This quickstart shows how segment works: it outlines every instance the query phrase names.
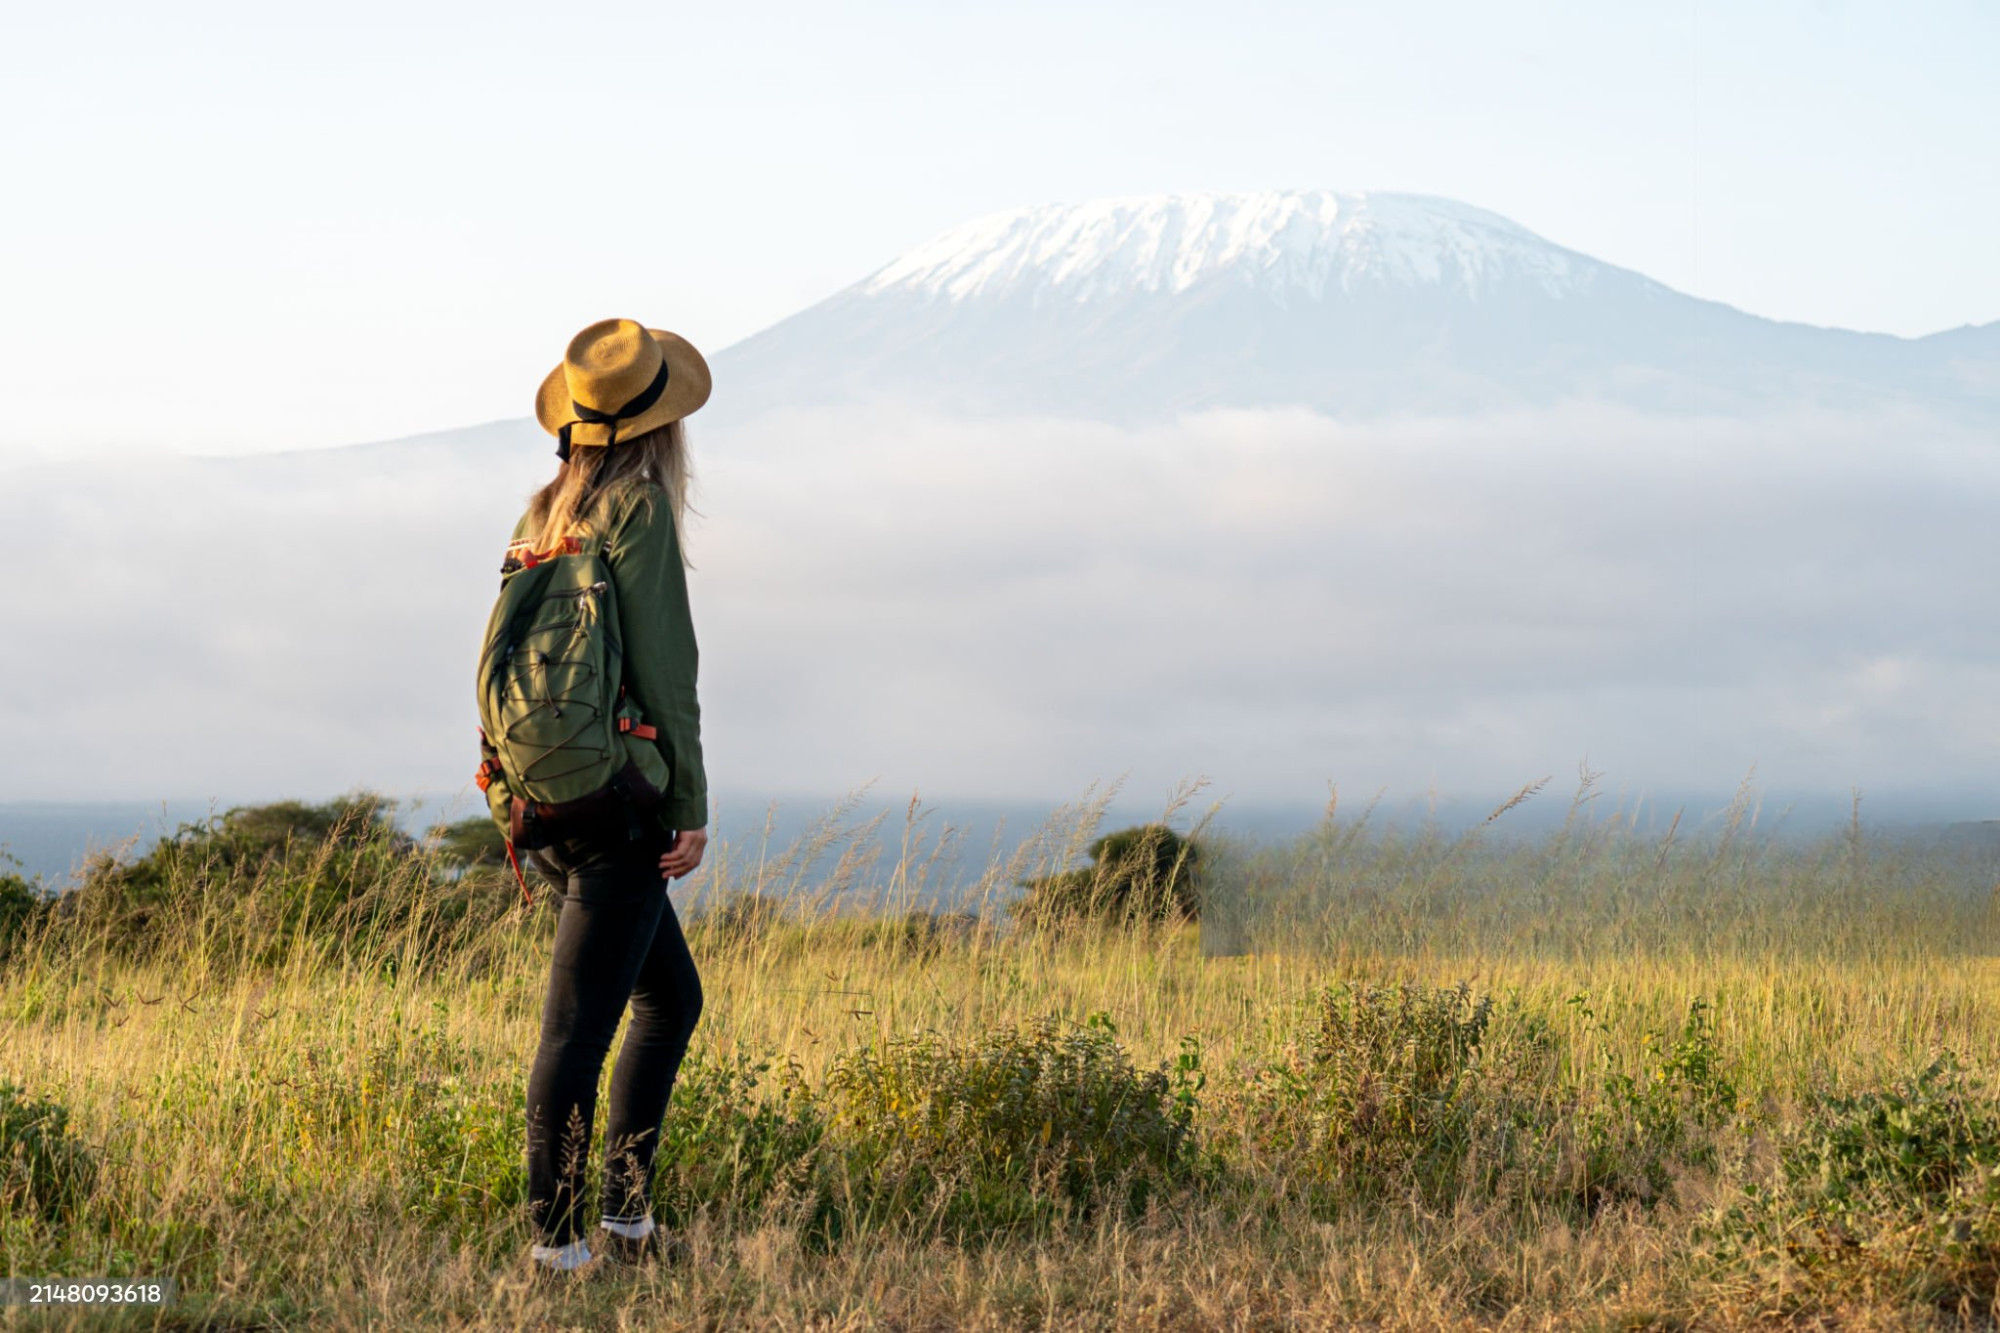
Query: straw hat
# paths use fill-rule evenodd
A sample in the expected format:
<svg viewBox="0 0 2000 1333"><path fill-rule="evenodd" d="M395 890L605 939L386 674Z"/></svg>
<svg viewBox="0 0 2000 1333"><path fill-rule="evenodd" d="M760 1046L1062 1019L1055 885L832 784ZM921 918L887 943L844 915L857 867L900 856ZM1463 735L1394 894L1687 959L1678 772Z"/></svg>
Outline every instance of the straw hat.
<svg viewBox="0 0 2000 1333"><path fill-rule="evenodd" d="M536 414L541 426L559 438L558 456L567 460L571 446L600 447L627 440L692 413L704 404L711 390L711 375L705 360L693 346L678 335L624 319L610 319L587 326L570 341L564 361L545 378L537 394Z"/></svg>

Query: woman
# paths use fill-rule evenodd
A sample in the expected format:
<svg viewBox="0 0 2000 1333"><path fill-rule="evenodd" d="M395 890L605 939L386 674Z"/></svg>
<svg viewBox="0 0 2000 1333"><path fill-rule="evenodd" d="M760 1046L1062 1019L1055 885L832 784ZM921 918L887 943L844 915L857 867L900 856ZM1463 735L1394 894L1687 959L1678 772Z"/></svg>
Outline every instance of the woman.
<svg viewBox="0 0 2000 1333"><path fill-rule="evenodd" d="M532 499L514 534L509 561L600 542L614 589L625 689L651 727L669 776L665 790L611 818L573 821L548 830L553 840L535 854L544 873L564 888L537 1053L527 1088L529 1191L537 1237L530 1259L538 1275L576 1273L603 1256L634 1262L669 1251L649 1211L653 1158L668 1099L703 1003L699 978L667 891L667 881L698 868L706 846L707 802L696 693L697 660L680 541L690 470L683 419L707 399L711 376L700 354L682 338L626 320L607 320L579 332L537 396L537 418L558 440L558 473ZM582 1209L598 1079L622 1012L632 1016L610 1083L601 1222L587 1239Z"/></svg>

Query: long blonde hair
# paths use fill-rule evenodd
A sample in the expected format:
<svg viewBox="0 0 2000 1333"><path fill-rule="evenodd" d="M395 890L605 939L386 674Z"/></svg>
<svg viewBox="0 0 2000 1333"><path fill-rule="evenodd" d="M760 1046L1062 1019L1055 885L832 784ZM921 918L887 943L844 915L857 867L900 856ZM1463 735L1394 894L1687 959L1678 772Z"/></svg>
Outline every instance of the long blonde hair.
<svg viewBox="0 0 2000 1333"><path fill-rule="evenodd" d="M569 460L560 466L554 478L530 498L525 535L540 548L547 548L601 520L619 500L638 491L646 504L652 501L645 484L654 483L666 496L686 563L685 525L692 474L684 422L677 420L610 447L573 446Z"/></svg>

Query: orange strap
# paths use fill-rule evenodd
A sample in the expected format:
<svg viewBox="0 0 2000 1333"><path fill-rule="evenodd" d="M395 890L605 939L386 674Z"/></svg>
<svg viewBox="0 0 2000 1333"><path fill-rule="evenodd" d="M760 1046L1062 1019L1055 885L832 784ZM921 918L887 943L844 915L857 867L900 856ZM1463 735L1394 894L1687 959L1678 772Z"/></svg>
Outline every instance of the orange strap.
<svg viewBox="0 0 2000 1333"><path fill-rule="evenodd" d="M510 838L505 841L509 861L523 894L525 907L531 910L533 904L532 893L527 885L516 854L513 840Z"/></svg>
<svg viewBox="0 0 2000 1333"><path fill-rule="evenodd" d="M621 734L629 733L641 739L648 740L656 739L658 733L655 727L643 723L635 722L629 718L619 718L618 729Z"/></svg>
<svg viewBox="0 0 2000 1333"><path fill-rule="evenodd" d="M524 569L531 569L544 562L562 555L573 555L582 552L581 539L572 535L565 538L554 546L544 551L530 550L527 541L519 541L509 544L509 555L519 559Z"/></svg>

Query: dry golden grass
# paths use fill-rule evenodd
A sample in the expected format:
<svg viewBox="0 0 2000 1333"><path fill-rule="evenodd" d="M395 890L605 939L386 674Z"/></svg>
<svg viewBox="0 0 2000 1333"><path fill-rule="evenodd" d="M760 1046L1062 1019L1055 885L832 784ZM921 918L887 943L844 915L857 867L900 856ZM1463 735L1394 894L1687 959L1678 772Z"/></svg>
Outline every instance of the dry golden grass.
<svg viewBox="0 0 2000 1333"><path fill-rule="evenodd" d="M883 1224L829 1246L811 1242L795 1200L701 1208L688 1224L692 1264L551 1292L523 1280L524 1218L481 1194L509 1176L539 1007L548 919L512 912L480 926L481 946L396 959L394 942L360 956L301 946L251 966L215 950L145 956L61 944L59 928L21 948L0 975L0 1076L68 1109L74 1134L100 1164L83 1199L56 1217L17 1209L0 1232L10 1274L178 1276L186 1294L164 1314L46 1316L10 1310L9 1326L585 1328L1648 1328L1989 1326L1994 1290L1974 1291L1977 1255L1944 1273L1931 1253L1898 1259L1894 1227L1861 1237L1851 1263L1771 1247L1718 1246L1715 1226L1829 1089L1877 1087L1947 1049L1976 1069L2000 1066L2000 975L1983 952L1986 902L1951 899L1938 872L1763 848L1735 862L1735 895L1659 878L1652 845L1635 857L1630 833L1585 823L1522 850L1417 834L1364 838L1327 862L1312 931L1291 916L1292 947L1205 957L1195 926L1067 932L1011 929L997 904L1013 878L1067 859L1094 817L1088 802L1011 864L984 868L961 891L984 918L928 931L885 926L938 889L949 865L919 819L893 838L833 821L788 854L718 848L712 898L758 895L790 905L782 920L739 909L701 913L690 931L708 996L696 1057L790 1060L803 1087L818 1088L841 1052L923 1030L969 1035L1055 1016L1106 1015L1140 1067L1172 1061L1197 1037L1207 1078L1193 1130L1221 1165L1132 1213L1113 1207L978 1239ZM1592 1102L1594 1070L1644 1067L1698 997L1709 1004L1739 1110L1721 1155L1681 1167L1670 1197L1579 1210L1526 1192L1306 1200L1247 1151L1247 1087L1295 1039L1308 997L1333 983L1469 984L1542 1021L1580 1106ZM1305 885L1304 849L1256 874ZM421 893L505 892L508 886L426 879ZM1800 909L1839 892L1844 913ZM1840 864L1892 894L1838 879Z"/></svg>

